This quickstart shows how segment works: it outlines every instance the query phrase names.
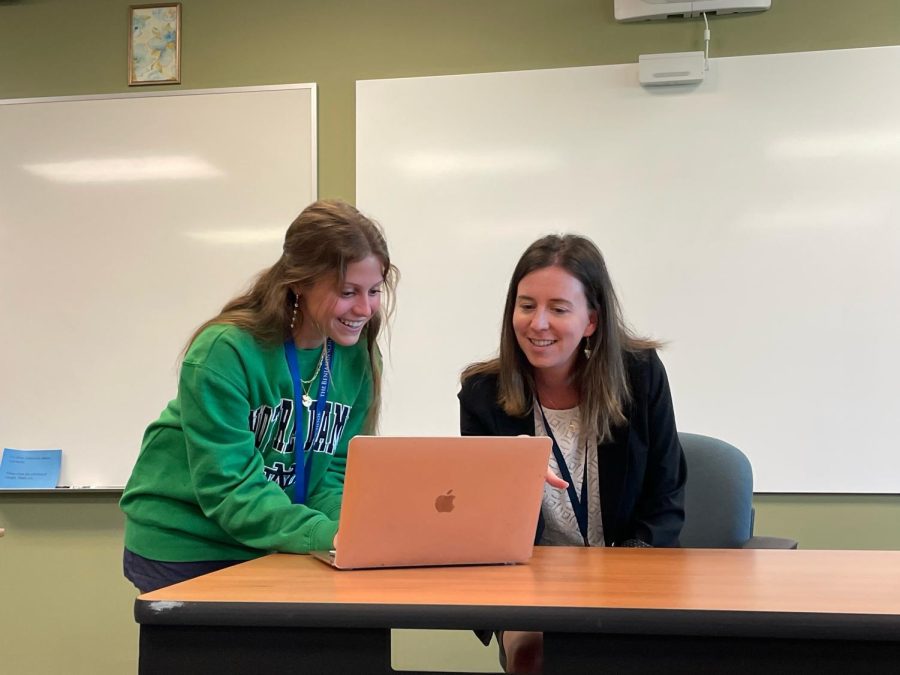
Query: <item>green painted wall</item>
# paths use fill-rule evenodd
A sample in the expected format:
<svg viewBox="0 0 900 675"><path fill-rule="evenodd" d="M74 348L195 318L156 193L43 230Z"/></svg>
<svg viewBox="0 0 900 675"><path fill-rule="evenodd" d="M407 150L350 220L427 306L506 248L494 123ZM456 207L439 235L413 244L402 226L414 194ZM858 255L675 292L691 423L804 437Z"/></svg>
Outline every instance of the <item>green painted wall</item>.
<svg viewBox="0 0 900 675"><path fill-rule="evenodd" d="M634 62L640 53L700 49L702 28L697 20L624 25L614 23L611 0L220 0L183 0L182 84L179 89L304 82L319 84L319 161L320 195L355 198L354 82L361 79L544 68ZM122 520L111 495L0 495L0 524L8 532L0 541L0 634L3 639L3 672L114 675L135 671L137 634L130 610L134 594L120 576ZM127 2L116 0L0 0L0 98L126 92ZM773 0L773 9L762 14L712 20L712 57L900 44L900 0ZM900 496L760 495L757 499L757 532L798 538L804 548L900 548ZM468 635L402 631L395 636L395 665L407 667L491 667L494 658Z"/></svg>

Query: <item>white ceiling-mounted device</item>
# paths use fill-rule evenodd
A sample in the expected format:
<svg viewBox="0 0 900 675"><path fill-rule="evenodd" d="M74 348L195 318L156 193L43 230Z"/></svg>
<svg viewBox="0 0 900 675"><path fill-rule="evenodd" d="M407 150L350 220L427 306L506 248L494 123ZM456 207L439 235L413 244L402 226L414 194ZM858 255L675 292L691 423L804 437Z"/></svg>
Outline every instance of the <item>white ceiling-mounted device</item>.
<svg viewBox="0 0 900 675"><path fill-rule="evenodd" d="M704 52L700 51L691 52L639 55L639 78L640 84L645 86L687 84L699 83L704 79L705 69Z"/></svg>
<svg viewBox="0 0 900 675"><path fill-rule="evenodd" d="M615 0L614 7L615 20L623 21L661 20L671 18L697 17L704 13L710 14L725 14L762 11L770 9L772 0L695 0L691 1L679 0Z"/></svg>

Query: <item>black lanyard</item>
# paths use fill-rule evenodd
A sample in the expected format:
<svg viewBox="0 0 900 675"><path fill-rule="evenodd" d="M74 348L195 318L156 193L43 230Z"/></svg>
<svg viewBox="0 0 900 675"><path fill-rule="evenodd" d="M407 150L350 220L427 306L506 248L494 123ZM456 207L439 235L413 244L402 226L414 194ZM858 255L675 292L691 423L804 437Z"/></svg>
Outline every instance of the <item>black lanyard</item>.
<svg viewBox="0 0 900 675"><path fill-rule="evenodd" d="M585 451L583 478L582 476L581 494L579 499L575 489L571 475L561 450L557 442L540 402L536 396L536 400L542 419L545 430L552 443L552 450L563 479L568 483L567 491L577 522L585 546L589 546L588 535L588 510L587 487L587 475L588 453Z"/></svg>

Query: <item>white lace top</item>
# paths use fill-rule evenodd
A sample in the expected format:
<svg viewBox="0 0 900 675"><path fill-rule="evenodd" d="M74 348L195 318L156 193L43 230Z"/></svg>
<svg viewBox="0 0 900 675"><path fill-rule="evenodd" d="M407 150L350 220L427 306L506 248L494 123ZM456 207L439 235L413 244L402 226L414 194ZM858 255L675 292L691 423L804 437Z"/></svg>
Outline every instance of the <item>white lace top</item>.
<svg viewBox="0 0 900 675"><path fill-rule="evenodd" d="M544 411L571 475L576 493L580 498L585 462L587 457L588 539L591 546L604 546L599 487L597 448L596 439L582 439L580 431L580 412L578 407L564 410L553 410L545 407ZM540 543L544 545L568 545L583 546L584 544L567 490L555 488L545 484L542 505L542 512L545 524ZM539 408L535 406L535 434L547 436ZM549 467L557 476L562 476L554 455L550 454Z"/></svg>

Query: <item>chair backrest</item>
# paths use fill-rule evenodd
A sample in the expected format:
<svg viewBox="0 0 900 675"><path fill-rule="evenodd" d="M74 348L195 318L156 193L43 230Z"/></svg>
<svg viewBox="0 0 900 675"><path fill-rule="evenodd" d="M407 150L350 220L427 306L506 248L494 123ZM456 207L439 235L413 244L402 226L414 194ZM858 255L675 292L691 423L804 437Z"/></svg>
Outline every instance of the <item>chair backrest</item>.
<svg viewBox="0 0 900 675"><path fill-rule="evenodd" d="M684 451L687 467L687 480L685 490L685 521L680 540L682 547L701 548L733 548L742 546L752 535L752 495L753 485L752 468L748 459L739 449L719 439L692 433L679 433L679 438Z"/></svg>

